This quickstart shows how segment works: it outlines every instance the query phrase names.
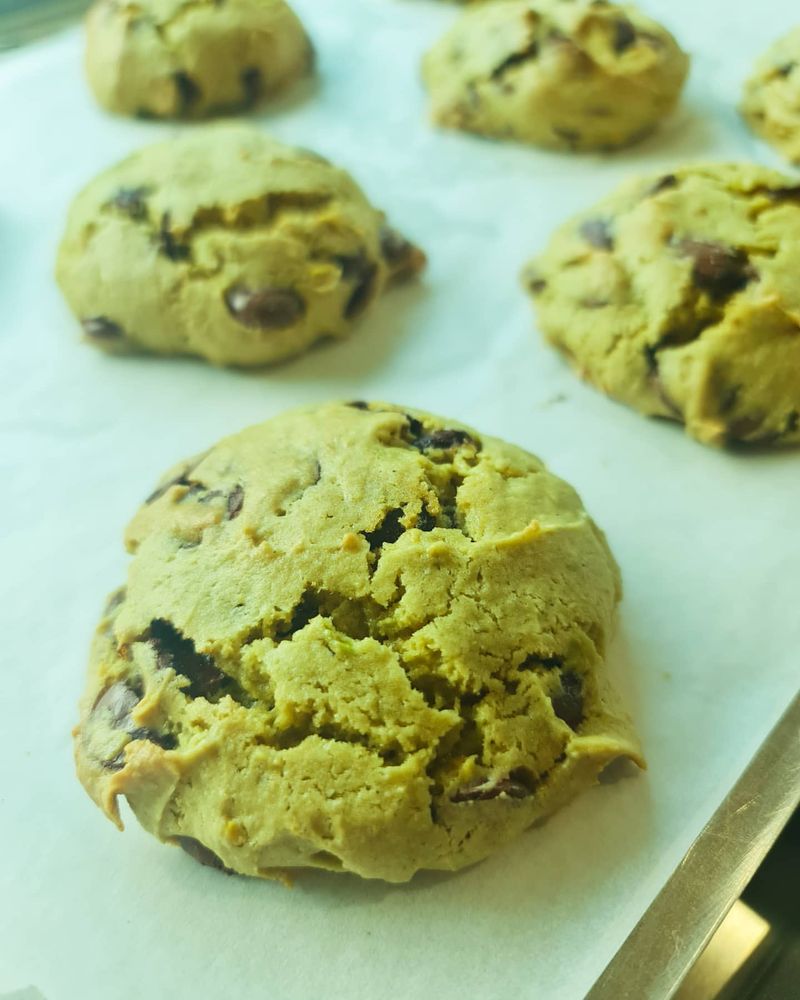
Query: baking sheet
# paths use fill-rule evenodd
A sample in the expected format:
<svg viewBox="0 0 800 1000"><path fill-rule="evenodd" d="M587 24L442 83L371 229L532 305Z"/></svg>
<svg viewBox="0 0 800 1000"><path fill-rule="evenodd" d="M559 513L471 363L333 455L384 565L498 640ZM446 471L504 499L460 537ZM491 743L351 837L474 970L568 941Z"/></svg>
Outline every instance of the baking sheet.
<svg viewBox="0 0 800 1000"><path fill-rule="evenodd" d="M264 374L217 371L193 360L109 359L84 346L50 276L68 200L87 178L131 149L176 131L175 127L109 118L94 106L80 76L80 36L76 31L0 60L0 476L0 621L3 637L0 739L0 993L35 985L47 1000L159 997L311 998L581 998L630 931L788 703L798 682L800 538L796 525L800 454L722 454L693 443L675 426L643 419L579 383L537 337L516 273L561 219L597 198L633 170L658 170L686 159L746 157L775 162L739 125L733 106L752 57L793 21L789 2L732 5L726 0L649 0L646 9L670 25L695 58L683 109L661 133L634 150L611 157L558 155L436 132L427 123L417 67L420 55L457 13L437 0L294 0L319 49L319 81L275 105L258 122L287 141L313 147L351 169L373 200L430 253L430 267L422 283L387 294L351 339ZM638 723L651 769L645 776L594 789L546 824L474 869L453 876L423 875L401 888L324 873L304 874L294 888L220 876L150 838L131 820L123 837L102 817L73 777L69 732L82 682L88 642L105 594L125 578L122 527L164 468L224 435L297 404L337 397L383 398L447 414L532 449L575 486L608 534L627 587L611 663Z"/></svg>

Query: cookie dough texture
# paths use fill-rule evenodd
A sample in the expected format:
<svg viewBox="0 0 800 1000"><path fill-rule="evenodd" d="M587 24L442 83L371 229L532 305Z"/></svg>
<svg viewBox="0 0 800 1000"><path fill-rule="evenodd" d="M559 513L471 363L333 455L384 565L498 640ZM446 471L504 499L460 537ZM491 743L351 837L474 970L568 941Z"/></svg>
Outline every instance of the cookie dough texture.
<svg viewBox="0 0 800 1000"><path fill-rule="evenodd" d="M177 138L139 151L93 180L73 203L58 258L57 277L66 298L91 343L111 351L142 349L158 353L199 355L218 365L257 366L295 355L322 338L343 338L391 279L411 276L424 266L424 255L386 225L384 216L371 205L349 175L309 151L286 147L251 127L227 124L200 127Z"/></svg>
<svg viewBox="0 0 800 1000"><path fill-rule="evenodd" d="M283 0L96 0L86 18L86 66L89 83L98 102L107 109L121 114L163 118L197 118L246 110L310 71L314 51L297 16Z"/></svg>
<svg viewBox="0 0 800 1000"><path fill-rule="evenodd" d="M604 201L559 228L542 256L527 267L524 280L535 301L541 331L570 358L579 373L604 391L646 414L682 421L690 434L707 444L732 442L798 444L800 437L800 186L787 177L755 165L719 164L686 167L669 174L630 180Z"/></svg>
<svg viewBox="0 0 800 1000"><path fill-rule="evenodd" d="M774 43L757 63L753 74L745 84L741 112L752 129L793 163L800 164L800 26Z"/></svg>
<svg viewBox="0 0 800 1000"><path fill-rule="evenodd" d="M421 412L361 403L333 404L283 415L224 440L205 454L175 468L142 507L126 532L132 558L126 587L113 596L97 631L75 744L79 777L90 795L118 825L117 797L124 794L143 826L164 841L177 842L205 862L257 877L308 865L394 881L408 880L418 869L456 869L479 860L594 782L607 763L621 757L642 763L637 739L608 686L603 659L619 591L618 572L604 540L572 489L519 448Z"/></svg>
<svg viewBox="0 0 800 1000"><path fill-rule="evenodd" d="M424 57L423 76L429 91L433 120L442 125L495 137L515 139L547 147L580 150L612 148L632 143L650 132L675 106L688 71L689 59L666 29L632 7L585 0L500 0L467 8L450 31Z"/></svg>

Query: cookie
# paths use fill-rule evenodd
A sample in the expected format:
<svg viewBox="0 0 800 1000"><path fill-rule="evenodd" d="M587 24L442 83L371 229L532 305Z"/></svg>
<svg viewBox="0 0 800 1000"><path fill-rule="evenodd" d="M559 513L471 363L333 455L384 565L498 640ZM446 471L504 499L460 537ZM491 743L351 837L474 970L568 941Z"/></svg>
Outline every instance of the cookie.
<svg viewBox="0 0 800 1000"><path fill-rule="evenodd" d="M572 489L525 451L450 421L388 405L357 402L288 413L241 432L171 471L132 520L126 540L133 557L126 586L111 598L96 635L75 743L78 774L90 796L120 826L117 797L124 795L144 828L210 864L247 875L273 877L285 869L316 867L392 881L407 881L418 869L455 869L476 862L593 783L610 760L627 757L642 765L638 742L606 679L604 656L620 588L617 569L603 537Z"/></svg>
<svg viewBox="0 0 800 1000"><path fill-rule="evenodd" d="M310 70L313 60L313 48L297 16L283 0L137 0L96 0L86 17L86 67L89 84L98 102L107 109L120 114L162 118L193 118L238 112L255 106L260 100L281 90Z"/></svg>
<svg viewBox="0 0 800 1000"><path fill-rule="evenodd" d="M800 165L800 26L775 42L758 61L753 74L745 84L741 112L750 127L791 162Z"/></svg>
<svg viewBox="0 0 800 1000"><path fill-rule="evenodd" d="M535 302L540 329L572 362L580 374L605 392L646 414L682 421L690 435L705 443L797 444L800 440L800 291L797 280L800 252L800 185L781 174L750 164L687 166L666 175L632 179L599 204L557 230L544 254L527 267L524 280Z"/></svg>
<svg viewBox="0 0 800 1000"><path fill-rule="evenodd" d="M73 203L57 261L57 279L89 342L112 352L140 348L162 354L195 354L221 365L255 366L281 360L301 352L322 338L343 338L391 279L411 276L424 266L424 255L392 229L347 174L311 152L286 147L251 127L230 124L200 127L178 138L141 150L94 179Z"/></svg>
<svg viewBox="0 0 800 1000"><path fill-rule="evenodd" d="M631 6L621 6L596 0L501 0L469 7L423 60L423 77L430 94L432 117L437 124L504 139L514 139L547 147L575 150L609 149L633 143L651 131L675 106L688 71L689 59L666 29Z"/></svg>

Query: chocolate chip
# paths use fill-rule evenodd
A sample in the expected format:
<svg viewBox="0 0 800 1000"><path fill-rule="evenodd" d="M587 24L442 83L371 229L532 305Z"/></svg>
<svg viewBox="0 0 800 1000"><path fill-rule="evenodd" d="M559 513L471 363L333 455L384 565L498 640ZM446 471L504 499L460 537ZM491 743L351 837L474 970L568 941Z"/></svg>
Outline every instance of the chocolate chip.
<svg viewBox="0 0 800 1000"><path fill-rule="evenodd" d="M261 98L264 90L263 77L258 67L248 67L241 72L240 77L243 94L243 107L248 108L253 107Z"/></svg>
<svg viewBox="0 0 800 1000"><path fill-rule="evenodd" d="M162 619L153 619L146 638L156 652L157 668L161 670L170 668L190 681L184 692L191 698L204 697L210 700L214 697L224 693L230 679L216 665L212 657L205 654L198 653L192 640L186 637L169 621Z"/></svg>
<svg viewBox="0 0 800 1000"><path fill-rule="evenodd" d="M777 75L784 78L789 76L793 71L797 63L790 61L774 68Z"/></svg>
<svg viewBox="0 0 800 1000"><path fill-rule="evenodd" d="M378 270L377 266L369 260L363 252L357 255L336 257L336 262L341 267L343 280L357 282L346 303L343 312L345 319L353 319L360 315L368 305L374 291Z"/></svg>
<svg viewBox="0 0 800 1000"><path fill-rule="evenodd" d="M745 253L741 250L714 242L685 239L678 244L679 251L693 260L692 277L694 284L699 288L706 291L714 298L721 298L743 289L757 274Z"/></svg>
<svg viewBox="0 0 800 1000"><path fill-rule="evenodd" d="M365 531L361 533L368 542L371 551L375 551L383 545L395 542L405 532L405 528L400 522L405 512L400 508L395 508L387 512L379 525L372 531Z"/></svg>
<svg viewBox="0 0 800 1000"><path fill-rule="evenodd" d="M177 71L173 75L178 101L177 114L185 114L200 99L202 91L196 81L184 71Z"/></svg>
<svg viewBox="0 0 800 1000"><path fill-rule="evenodd" d="M555 715L573 729L577 728L583 720L583 682L581 676L574 671L568 670L561 674L561 690L550 699Z"/></svg>
<svg viewBox="0 0 800 1000"><path fill-rule="evenodd" d="M123 681L118 681L102 692L96 701L92 709L92 714L110 713L110 725L115 729L127 730L131 728L131 714L136 705L142 700L143 690L139 686L134 687Z"/></svg>
<svg viewBox="0 0 800 1000"><path fill-rule="evenodd" d="M456 429L438 429L420 437L414 442L414 446L420 451L435 450L447 450L469 444L477 448L477 443L467 432Z"/></svg>
<svg viewBox="0 0 800 1000"><path fill-rule="evenodd" d="M275 629L275 638L279 641L289 639L296 633L302 630L315 618L320 615L319 594L312 588L304 591L298 603L293 610L288 625L284 622Z"/></svg>
<svg viewBox="0 0 800 1000"><path fill-rule="evenodd" d="M369 405L367 402L359 400L347 402L345 405L349 407L363 411L369 411Z"/></svg>
<svg viewBox="0 0 800 1000"><path fill-rule="evenodd" d="M417 518L416 526L419 530L427 532L431 530L437 526L436 518L432 515L426 507L422 506L421 510Z"/></svg>
<svg viewBox="0 0 800 1000"><path fill-rule="evenodd" d="M382 257L393 271L396 277L413 274L420 270L425 264L425 256L418 248L398 232L389 226L382 226L379 235L379 244Z"/></svg>
<svg viewBox="0 0 800 1000"><path fill-rule="evenodd" d="M159 251L170 260L175 261L182 261L189 258L191 251L188 245L179 243L170 229L171 219L170 213L167 212L162 215L158 236L158 243Z"/></svg>
<svg viewBox="0 0 800 1000"><path fill-rule="evenodd" d="M125 335L121 326L104 316L96 316L82 319L81 324L86 336L94 340L101 341L112 341L124 339Z"/></svg>
<svg viewBox="0 0 800 1000"><path fill-rule="evenodd" d="M581 225L579 231L581 236L590 244L598 249L609 250L613 249L614 243L609 224L606 220L596 218L584 221Z"/></svg>
<svg viewBox="0 0 800 1000"><path fill-rule="evenodd" d="M172 486L177 485L191 487L198 485L191 480L187 478L193 467L194 466L188 466L167 482L157 488L149 495L145 498L145 504L151 504L165 494Z"/></svg>
<svg viewBox="0 0 800 1000"><path fill-rule="evenodd" d="M137 728L129 731L131 741L136 740L144 740L155 744L166 750L173 750L178 744L178 740L173 734L167 733L160 733L148 728Z"/></svg>
<svg viewBox="0 0 800 1000"><path fill-rule="evenodd" d="M408 414L404 414L407 422L407 429L412 439L417 439L423 434L423 425L421 421L414 417Z"/></svg>
<svg viewBox="0 0 800 1000"><path fill-rule="evenodd" d="M663 191L675 188L678 184L678 178L673 174L666 174L659 179L650 187L646 193L647 196L655 196Z"/></svg>
<svg viewBox="0 0 800 1000"><path fill-rule="evenodd" d="M228 520L233 520L239 515L243 507L244 495L244 491L241 485L237 484L227 498L227 504L226 515Z"/></svg>
<svg viewBox="0 0 800 1000"><path fill-rule="evenodd" d="M119 210L134 220L141 220L147 217L146 195L150 193L151 188L144 186L132 188L119 188L107 204Z"/></svg>
<svg viewBox="0 0 800 1000"><path fill-rule="evenodd" d="M254 290L240 285L230 287L225 293L225 303L229 312L236 321L249 328L264 330L280 330L290 327L299 321L305 314L306 306L304 301L297 292L290 288L264 287Z"/></svg>
<svg viewBox="0 0 800 1000"><path fill-rule="evenodd" d="M563 658L558 656L541 656L538 654L534 653L528 655L519 666L519 670L534 670L538 668L548 670L557 669L563 666Z"/></svg>
<svg viewBox="0 0 800 1000"><path fill-rule="evenodd" d="M223 872L227 874L233 874L233 871L225 866L219 857L212 851L196 839L185 836L176 836L173 841L191 857L196 861L203 865Z"/></svg>
<svg viewBox="0 0 800 1000"><path fill-rule="evenodd" d="M620 18L614 22L614 29L613 46L614 50L617 54L621 54L629 48L636 42L637 36L636 32L632 24L626 18Z"/></svg>
<svg viewBox="0 0 800 1000"><path fill-rule="evenodd" d="M539 43L534 41L524 49L517 52L512 53L491 70L490 77L493 80L499 80L509 69L526 62L531 61L537 58L539 53Z"/></svg>
<svg viewBox="0 0 800 1000"><path fill-rule="evenodd" d="M526 785L509 777L498 779L487 779L478 784L459 789L450 798L451 802L458 803L473 801L485 801L497 798L502 795L512 798L521 799L530 795L531 791Z"/></svg>

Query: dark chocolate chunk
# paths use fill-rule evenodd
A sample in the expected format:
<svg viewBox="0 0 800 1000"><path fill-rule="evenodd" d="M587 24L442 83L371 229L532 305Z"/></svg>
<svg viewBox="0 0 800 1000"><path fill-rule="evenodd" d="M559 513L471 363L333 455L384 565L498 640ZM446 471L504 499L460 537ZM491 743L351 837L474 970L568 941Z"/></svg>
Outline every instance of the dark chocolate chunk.
<svg viewBox="0 0 800 1000"><path fill-rule="evenodd" d="M490 77L493 80L499 80L509 69L526 62L531 61L537 58L539 53L539 47L538 42L533 41L525 48L519 51L512 53L491 70Z"/></svg>
<svg viewBox="0 0 800 1000"><path fill-rule="evenodd" d="M543 278L534 272L526 275L526 285L530 293L534 295L539 295L547 288L547 281Z"/></svg>
<svg viewBox="0 0 800 1000"><path fill-rule="evenodd" d="M119 188L110 200L108 204L124 213L134 220L141 220L147 217L146 195L152 190L146 186L132 188Z"/></svg>
<svg viewBox="0 0 800 1000"><path fill-rule="evenodd" d="M230 287L225 293L225 302L228 310L236 321L249 328L264 330L276 330L285 329L293 325L304 316L306 309L305 301L292 288L265 287L253 290L240 285Z"/></svg>
<svg viewBox="0 0 800 1000"><path fill-rule="evenodd" d="M303 593L298 603L293 610L288 625L284 623L276 629L275 638L279 640L286 640L304 628L315 618L320 614L319 595L312 587Z"/></svg>
<svg viewBox="0 0 800 1000"><path fill-rule="evenodd" d="M399 276L416 272L424 263L424 256L418 248L393 228L384 225L381 229L379 235L379 242L381 254L388 265Z"/></svg>
<svg viewBox="0 0 800 1000"><path fill-rule="evenodd" d="M656 181L649 189L646 193L649 197L660 193L663 191L675 188L678 184L678 178L673 174L666 174Z"/></svg>
<svg viewBox="0 0 800 1000"><path fill-rule="evenodd" d="M200 99L202 91L196 81L184 71L177 71L173 75L178 100L177 113L183 114L190 110L193 105Z"/></svg>
<svg viewBox="0 0 800 1000"><path fill-rule="evenodd" d="M579 231L581 236L589 243L598 249L609 250L613 249L614 244L609 224L606 220L596 218L585 220L581 225Z"/></svg>
<svg viewBox="0 0 800 1000"><path fill-rule="evenodd" d="M497 798L502 795L512 798L525 798L531 794L531 789L519 781L515 780L510 776L499 779L487 779L478 784L457 790L449 799L454 803L458 803L474 801L485 801Z"/></svg>
<svg viewBox="0 0 800 1000"><path fill-rule="evenodd" d="M363 411L369 411L369 405L366 401L357 400L355 401L351 401L345 404L349 407L357 409Z"/></svg>
<svg viewBox="0 0 800 1000"><path fill-rule="evenodd" d="M111 726L116 729L127 730L131 729L131 714L136 705L141 701L143 694L142 689L134 687L123 681L118 681L102 692L96 701L92 709L92 714L109 713Z"/></svg>
<svg viewBox="0 0 800 1000"><path fill-rule="evenodd" d="M561 691L555 694L551 699L552 705L555 715L573 729L577 728L583 720L583 682L581 676L576 672L569 670L562 673L561 678Z"/></svg>
<svg viewBox="0 0 800 1000"><path fill-rule="evenodd" d="M227 874L233 874L232 870L226 867L218 856L207 847L197 840L193 838L185 836L177 836L173 839L177 845L196 861L203 865L223 872Z"/></svg>
<svg viewBox="0 0 800 1000"><path fill-rule="evenodd" d="M237 484L229 495L227 499L226 515L228 520L233 520L239 515L243 507L244 493L242 486Z"/></svg>
<svg viewBox="0 0 800 1000"><path fill-rule="evenodd" d="M121 326L104 316L96 316L82 319L81 324L85 334L91 339L99 341L113 341L123 339L125 335Z"/></svg>
<svg viewBox="0 0 800 1000"><path fill-rule="evenodd" d="M400 523L405 512L400 508L395 508L387 512L378 526L372 531L365 531L361 533L368 542L371 550L375 551L383 545L395 542L405 532L405 527Z"/></svg>
<svg viewBox="0 0 800 1000"><path fill-rule="evenodd" d="M158 241L159 251L170 260L175 261L180 261L187 260L190 256L191 251L189 246L178 242L170 228L171 220L170 213L166 212L162 217L158 234Z"/></svg>
<svg viewBox="0 0 800 1000"><path fill-rule="evenodd" d="M636 42L637 37L637 33L630 21L625 18L620 18L614 22L614 30L613 45L614 51L618 54L622 54Z"/></svg>
<svg viewBox="0 0 800 1000"><path fill-rule="evenodd" d="M437 526L436 518L431 514L427 508L423 505L419 514L417 517L416 527L422 531L429 531Z"/></svg>
<svg viewBox="0 0 800 1000"><path fill-rule="evenodd" d="M559 656L541 656L538 654L534 653L528 655L519 666L519 670L533 670L540 668L548 670L561 668L563 665L563 658Z"/></svg>
<svg viewBox="0 0 800 1000"><path fill-rule="evenodd" d="M412 443L420 452L434 449L447 450L459 447L463 445L471 445L477 448L477 443L467 432L456 429L437 429L419 437Z"/></svg>
<svg viewBox="0 0 800 1000"><path fill-rule="evenodd" d="M200 485L187 478L189 473L191 472L192 466L188 466L167 482L155 489L145 500L145 504L152 503L164 495L172 486L177 485L184 486L192 488Z"/></svg>
<svg viewBox="0 0 800 1000"><path fill-rule="evenodd" d="M256 67L248 67L241 72L240 77L243 95L243 106L246 108L251 108L259 101L263 94L264 88L263 77L260 70Z"/></svg>
<svg viewBox="0 0 800 1000"><path fill-rule="evenodd" d="M142 727L129 730L130 740L144 740L155 744L166 750L173 750L178 744L178 740L172 733L160 733L151 729Z"/></svg>
<svg viewBox="0 0 800 1000"><path fill-rule="evenodd" d="M422 435L423 429L423 423L416 418L406 413L406 418L408 431L412 438L417 439Z"/></svg>
<svg viewBox="0 0 800 1000"><path fill-rule="evenodd" d="M219 669L211 656L197 652L192 640L183 636L181 632L170 622L164 619L153 619L146 638L156 653L158 669L171 669L191 681L184 691L190 698L205 697L210 699L223 693L230 678Z"/></svg>
<svg viewBox="0 0 800 1000"><path fill-rule="evenodd" d="M363 252L357 255L336 257L336 261L341 269L343 280L356 283L344 307L343 314L346 319L354 319L364 311L372 297L374 291L378 270L377 266L368 259Z"/></svg>
<svg viewBox="0 0 800 1000"><path fill-rule="evenodd" d="M680 252L693 260L692 277L695 286L709 293L714 298L722 298L740 290L758 275L744 251L715 242L684 239L678 245Z"/></svg>
<svg viewBox="0 0 800 1000"><path fill-rule="evenodd" d="M775 73L779 76L784 78L789 76L793 71L797 63L791 61L775 67Z"/></svg>

